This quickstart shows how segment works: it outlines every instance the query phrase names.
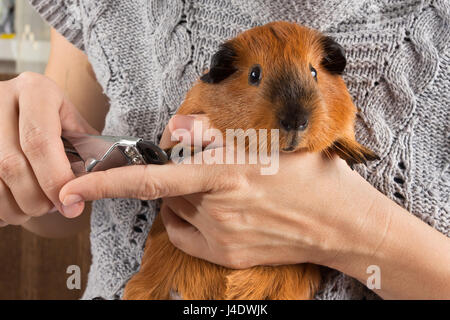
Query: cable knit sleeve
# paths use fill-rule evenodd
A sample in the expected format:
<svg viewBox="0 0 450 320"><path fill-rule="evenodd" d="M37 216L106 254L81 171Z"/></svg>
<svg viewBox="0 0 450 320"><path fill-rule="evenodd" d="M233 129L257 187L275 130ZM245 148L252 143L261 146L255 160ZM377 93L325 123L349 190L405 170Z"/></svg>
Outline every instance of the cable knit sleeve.
<svg viewBox="0 0 450 320"><path fill-rule="evenodd" d="M78 0L28 0L31 4L42 17L46 21L69 41L82 51L84 49L82 25L79 2Z"/></svg>

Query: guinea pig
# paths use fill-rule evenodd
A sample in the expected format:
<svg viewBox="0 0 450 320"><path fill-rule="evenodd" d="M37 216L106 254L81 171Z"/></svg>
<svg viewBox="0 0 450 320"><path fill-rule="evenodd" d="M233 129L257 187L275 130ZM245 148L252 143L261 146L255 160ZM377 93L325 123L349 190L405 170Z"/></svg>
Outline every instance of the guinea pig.
<svg viewBox="0 0 450 320"><path fill-rule="evenodd" d="M185 100L178 110L178 114L207 114L212 126L225 133L226 129L279 129L279 147L282 152L306 151L311 152L336 153L350 165L378 159L377 154L355 141L354 126L357 110L341 76L346 65L344 49L331 38L317 31L290 22L275 22L253 28L222 44L212 58L210 68L195 84L187 94ZM320 273L317 266L309 264L274 266L259 266L241 270L230 269L187 255L173 246L170 242L159 215L155 220L148 238L140 270L125 286L124 299L171 299L174 293L183 299L312 299L320 284Z"/></svg>

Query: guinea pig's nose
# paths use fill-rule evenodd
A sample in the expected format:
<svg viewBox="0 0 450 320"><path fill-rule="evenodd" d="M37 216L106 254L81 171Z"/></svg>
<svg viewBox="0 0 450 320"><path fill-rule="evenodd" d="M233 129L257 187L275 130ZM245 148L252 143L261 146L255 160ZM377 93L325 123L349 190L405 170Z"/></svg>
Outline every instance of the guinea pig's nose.
<svg viewBox="0 0 450 320"><path fill-rule="evenodd" d="M298 131L303 131L307 128L309 120L309 118L307 114L300 114L296 117L286 117L280 120L280 124L281 128L287 131L297 130Z"/></svg>

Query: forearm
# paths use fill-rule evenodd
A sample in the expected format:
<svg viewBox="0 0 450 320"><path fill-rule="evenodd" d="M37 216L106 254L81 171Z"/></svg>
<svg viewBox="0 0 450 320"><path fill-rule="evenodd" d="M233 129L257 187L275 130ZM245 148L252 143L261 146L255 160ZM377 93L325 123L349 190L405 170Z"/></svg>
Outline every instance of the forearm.
<svg viewBox="0 0 450 320"><path fill-rule="evenodd" d="M56 83L64 92L67 97L73 104L88 123L99 132L103 129L105 118L109 108L109 102L97 80L91 65L86 55L81 51L76 48L61 35L52 29L51 38L51 51L48 63L45 71L45 75Z"/></svg>
<svg viewBox="0 0 450 320"><path fill-rule="evenodd" d="M375 202L367 216L365 226L361 230L360 236L352 239L347 239L350 249L339 253L331 266L353 277L365 284L372 273L367 273L367 268L372 265L379 267L381 284L380 289L373 290L384 299L450 299L450 239L426 224L384 196L379 193Z"/></svg>

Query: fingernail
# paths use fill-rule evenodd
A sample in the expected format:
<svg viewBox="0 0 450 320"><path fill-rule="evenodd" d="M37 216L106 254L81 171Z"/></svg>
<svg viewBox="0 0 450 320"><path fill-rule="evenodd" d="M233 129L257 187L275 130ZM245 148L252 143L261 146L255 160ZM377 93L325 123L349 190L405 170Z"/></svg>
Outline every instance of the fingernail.
<svg viewBox="0 0 450 320"><path fill-rule="evenodd" d="M79 215L82 211L83 203L82 201L68 206L64 205L62 206L63 214L67 217L73 217Z"/></svg>
<svg viewBox="0 0 450 320"><path fill-rule="evenodd" d="M186 115L176 115L172 118L171 122L172 126L171 125L171 130L173 131L177 129L184 129L190 131L193 127L195 117Z"/></svg>
<svg viewBox="0 0 450 320"><path fill-rule="evenodd" d="M81 196L73 194L69 195L67 195L63 200L63 205L66 206L70 206L80 202L84 200L83 199Z"/></svg>
<svg viewBox="0 0 450 320"><path fill-rule="evenodd" d="M62 210L64 215L67 217L71 217L76 216L81 213L83 204L83 199L81 196L73 194L74 195L67 195L63 200Z"/></svg>

